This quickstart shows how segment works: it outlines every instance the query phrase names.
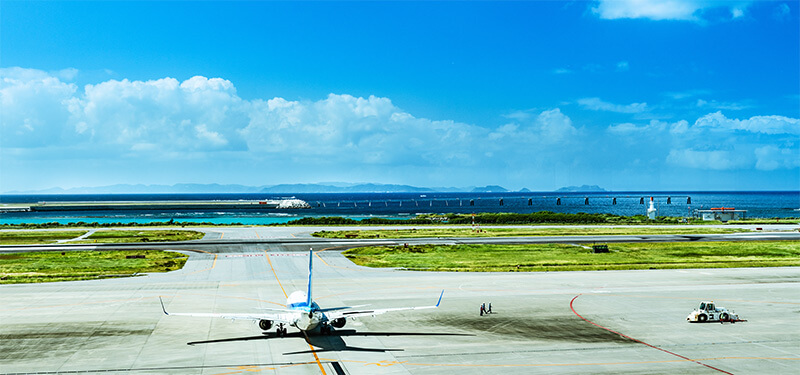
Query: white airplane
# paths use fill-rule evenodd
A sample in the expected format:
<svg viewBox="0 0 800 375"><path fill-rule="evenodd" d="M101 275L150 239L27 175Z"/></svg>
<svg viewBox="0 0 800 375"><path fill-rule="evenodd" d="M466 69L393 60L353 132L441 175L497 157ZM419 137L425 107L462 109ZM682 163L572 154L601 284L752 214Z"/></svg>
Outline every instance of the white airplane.
<svg viewBox="0 0 800 375"><path fill-rule="evenodd" d="M345 327L347 318L381 315L387 312L407 310L417 310L437 308L441 302L444 291L443 289L436 304L431 306L405 307L369 310L347 310L367 305L351 307L320 308L317 303L312 300L312 273L313 251L309 251L309 266L307 292L295 291L287 297L286 309L278 309L266 308L269 312L257 313L168 313L164 307L163 300L159 297L164 314L172 316L187 316L250 320L257 322L260 328L265 331L269 330L273 325L277 325L276 332L278 336L285 336L287 332L286 325L294 327L304 332L310 331L319 327L321 333L331 333L332 327L339 328Z"/></svg>

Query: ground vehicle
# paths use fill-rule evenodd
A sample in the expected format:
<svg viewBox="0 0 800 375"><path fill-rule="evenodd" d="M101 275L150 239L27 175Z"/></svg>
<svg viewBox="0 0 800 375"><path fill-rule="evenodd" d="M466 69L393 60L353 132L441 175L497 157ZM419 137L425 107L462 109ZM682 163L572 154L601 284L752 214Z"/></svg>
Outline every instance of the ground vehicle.
<svg viewBox="0 0 800 375"><path fill-rule="evenodd" d="M714 301L702 301L698 309L696 309L687 316L687 321L692 322L730 322L743 321L732 311L728 310L724 307L715 306Z"/></svg>

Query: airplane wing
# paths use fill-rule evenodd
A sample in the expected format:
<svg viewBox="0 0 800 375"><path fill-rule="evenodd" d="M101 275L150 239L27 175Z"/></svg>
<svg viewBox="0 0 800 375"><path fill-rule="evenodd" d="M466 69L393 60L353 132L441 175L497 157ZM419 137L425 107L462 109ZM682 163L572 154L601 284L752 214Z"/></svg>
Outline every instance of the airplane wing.
<svg viewBox="0 0 800 375"><path fill-rule="evenodd" d="M298 310L287 310L271 309L275 312L267 313L168 313L164 307L163 300L159 297L164 314L172 316L187 316L213 318L220 318L236 320L251 320L256 321L265 320L269 320L280 323L285 323L290 324L294 323L297 319L299 312Z"/></svg>
<svg viewBox="0 0 800 375"><path fill-rule="evenodd" d="M319 309L319 311L324 312L325 312L350 309L357 308L361 307L368 306L368 304L364 304L366 305L348 306L341 307L327 308Z"/></svg>
<svg viewBox="0 0 800 375"><path fill-rule="evenodd" d="M389 312L408 310L417 310L438 308L441 302L443 296L444 290L442 291L436 305L426 306L409 307L391 308L384 309L364 310L345 310L326 313L326 317L330 320L341 318L346 318L368 316L373 316L383 314Z"/></svg>

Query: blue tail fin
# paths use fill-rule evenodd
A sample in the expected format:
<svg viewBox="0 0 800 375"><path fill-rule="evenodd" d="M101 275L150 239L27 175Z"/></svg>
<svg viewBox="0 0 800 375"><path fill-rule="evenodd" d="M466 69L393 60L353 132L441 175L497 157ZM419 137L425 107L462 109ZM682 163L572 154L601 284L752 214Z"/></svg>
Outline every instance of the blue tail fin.
<svg viewBox="0 0 800 375"><path fill-rule="evenodd" d="M312 301L312 272L313 254L313 249L309 249L309 264L308 273L307 296L307 306L311 307Z"/></svg>

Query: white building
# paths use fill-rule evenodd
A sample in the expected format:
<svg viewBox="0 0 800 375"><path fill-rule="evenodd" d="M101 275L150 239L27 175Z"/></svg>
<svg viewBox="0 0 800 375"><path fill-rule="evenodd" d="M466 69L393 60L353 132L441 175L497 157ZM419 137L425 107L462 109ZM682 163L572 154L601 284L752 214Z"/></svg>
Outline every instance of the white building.
<svg viewBox="0 0 800 375"><path fill-rule="evenodd" d="M718 208L713 208L706 210L694 210L695 217L701 216L704 221L709 221L718 220L724 222L732 220L737 220L744 219L746 215L747 210L737 210L734 208L729 208L722 207Z"/></svg>

